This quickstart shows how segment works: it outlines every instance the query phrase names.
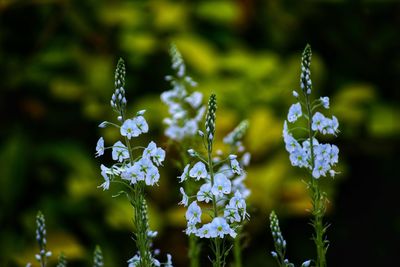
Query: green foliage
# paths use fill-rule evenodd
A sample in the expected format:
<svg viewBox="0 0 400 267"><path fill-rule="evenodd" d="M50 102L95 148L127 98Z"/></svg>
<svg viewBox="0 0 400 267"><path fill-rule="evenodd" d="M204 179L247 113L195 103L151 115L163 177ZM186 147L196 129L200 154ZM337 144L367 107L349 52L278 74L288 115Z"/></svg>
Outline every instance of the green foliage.
<svg viewBox="0 0 400 267"><path fill-rule="evenodd" d="M127 233L131 215L124 212L128 209L95 188L101 181L96 161L91 156L98 131L109 140L116 140L116 135L108 129L97 130L97 122L111 117L108 103L113 86L113 69L120 55L127 60L127 89L128 107L147 107L153 139L164 140L162 119L166 113L158 94L168 88L162 77L169 72L168 43L173 40L181 51L194 78L201 85L198 89L207 95L214 91L218 96L219 112L215 140L219 140L242 119L249 118L250 127L244 141L253 156L248 181L252 193L250 200L255 211L275 209L284 218L300 218L306 215L305 209L310 208L305 187L298 179L302 174L291 168L282 148L281 129L286 108L291 100L291 88L297 88L299 52L307 40L315 47L312 70L314 85L320 93L332 95L332 111L340 121L342 134L338 146L344 147L344 161L340 167L343 174L330 185L323 185L332 198L327 212L342 219L356 213L347 203L354 199L362 215L378 228L387 229L387 220L373 214L377 210L367 207L388 207L388 201L376 196L382 191L395 196L391 163L397 156L396 146L400 130L397 121L399 115L398 98L399 70L396 49L398 34L396 23L398 6L396 2L381 4L362 1L355 4L333 1L287 3L278 1L180 1L165 0L136 1L7 1L0 2L0 113L2 117L0 136L0 226L0 266L19 266L35 259L29 258L35 249L31 219L39 208L47 215L50 230L56 238L67 240L67 245L49 241L50 249L57 255L60 250L65 251L71 266L82 266L90 256L85 249L89 244L102 243L108 266L119 266L125 264L132 251L124 244L132 242ZM185 266L184 238L180 238L184 213L175 205L178 201L175 170L167 163L158 189L148 191L149 207L161 207L153 212L159 227L161 248L166 248L173 241L176 246L171 251L180 266ZM347 254L342 257L359 260L348 264L362 265L363 252L356 254L344 234L367 230L342 223L338 227L337 241ZM265 264L265 248L257 244L265 240L252 239L243 259L250 266ZM370 240L381 245L374 247L381 260L368 260L367 264L384 265L393 246L371 233ZM264 231L264 216L253 215L249 227L252 236L260 236ZM345 192L336 192L336 183L344 183ZM367 177L379 177L380 190L375 180L369 181ZM216 141L215 148L223 147L222 143ZM343 263L332 259L337 267ZM368 162L373 168L364 169ZM302 256L293 255L293 261Z"/></svg>

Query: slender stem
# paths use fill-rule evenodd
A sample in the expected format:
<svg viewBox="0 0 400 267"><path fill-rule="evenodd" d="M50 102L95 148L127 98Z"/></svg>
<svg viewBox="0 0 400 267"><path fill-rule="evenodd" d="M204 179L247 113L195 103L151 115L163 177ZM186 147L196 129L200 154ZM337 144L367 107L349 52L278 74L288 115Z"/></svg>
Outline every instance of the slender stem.
<svg viewBox="0 0 400 267"><path fill-rule="evenodd" d="M46 258L43 254L42 256L42 252L40 255L41 255L41 259L40 263L41 267L46 267Z"/></svg>
<svg viewBox="0 0 400 267"><path fill-rule="evenodd" d="M312 214L314 217L312 223L315 232L314 241L316 246L317 252L317 267L327 267L325 256L326 250L324 239L324 232L323 219L325 211L324 200L321 196L319 185L317 180L311 177L311 184L312 210ZM313 144L314 134L312 128L312 110L310 106L310 103L308 94L305 94L306 104L308 116L308 126L310 143L311 159L311 171L313 171L315 166L315 158Z"/></svg>
<svg viewBox="0 0 400 267"><path fill-rule="evenodd" d="M234 238L234 245L233 249L234 259L234 266L237 267L242 267L241 250L241 242L240 244L241 238L241 232L242 228L240 226L237 230L237 236L238 237Z"/></svg>
<svg viewBox="0 0 400 267"><path fill-rule="evenodd" d="M217 236L215 239L214 237L214 242L215 256L216 258L214 263L213 266L218 267L222 266L221 260L221 256L222 257L220 240ZM214 184L214 174L212 158L211 152L212 153L211 149L209 149L208 152L208 165L210 174L211 184L211 188ZM214 217L214 218L219 216L218 215L217 203L215 195L213 195L212 198L213 205Z"/></svg>
<svg viewBox="0 0 400 267"><path fill-rule="evenodd" d="M134 208L134 221L136 232L135 236L136 246L139 251L140 255L140 267L147 267L152 266L152 262L150 250L150 245L148 237L148 225L147 212L145 203L144 192L144 188L143 181L140 181L134 185L132 195L130 198L131 203ZM132 152L131 145L129 139L125 136L125 142L129 153L130 161L132 165L135 160ZM122 121L124 121L125 117L123 112L121 112Z"/></svg>
<svg viewBox="0 0 400 267"><path fill-rule="evenodd" d="M189 238L189 249L188 254L190 261L190 267L200 267L199 257L200 253L200 248L198 243L198 239L196 236L192 235L190 235Z"/></svg>

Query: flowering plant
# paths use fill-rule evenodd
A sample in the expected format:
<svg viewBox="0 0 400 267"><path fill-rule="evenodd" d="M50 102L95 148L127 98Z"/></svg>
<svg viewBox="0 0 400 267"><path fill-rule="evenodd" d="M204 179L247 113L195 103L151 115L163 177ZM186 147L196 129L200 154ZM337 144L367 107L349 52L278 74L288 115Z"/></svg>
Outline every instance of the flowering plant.
<svg viewBox="0 0 400 267"><path fill-rule="evenodd" d="M286 150L288 151L291 164L298 167L307 169L310 174L310 179L306 182L310 191L312 206L311 212L313 216L311 223L315 232L313 238L317 251L317 256L316 263L318 267L326 267L326 262L325 255L328 248L329 241L325 237L327 226L323 224L323 218L325 213L327 198L325 192L322 191L319 185L319 178L329 175L333 177L338 173L333 169L338 162L338 156L339 150L337 146L333 144L322 143L316 138L318 134L335 136L339 132L338 128L339 124L337 119L334 115L330 118L315 110L320 108L329 109L329 97L321 97L311 101L312 86L310 66L312 53L310 45L307 45L303 52L301 66L300 86L301 92L293 91L293 95L298 102L291 105L283 129L283 137ZM273 251L273 256L277 259L281 266L286 266L282 254L278 249L278 253ZM285 248L286 244L282 242L277 243L282 239L274 237L276 249ZM288 121L290 125L299 122L304 118L306 127L302 126L289 127ZM307 133L305 138L296 138L294 134L300 131ZM275 214L271 212L271 224L277 225L277 218ZM271 226L273 236L277 231Z"/></svg>
<svg viewBox="0 0 400 267"><path fill-rule="evenodd" d="M106 149L111 149L112 158L115 162L111 167L101 166L101 174L104 179L104 183L100 185L104 190L108 190L111 182L122 184L126 190L125 193L134 208L135 238L136 244L138 251L136 255L128 261L130 267L137 266L160 266L160 262L154 258L151 248L151 241L157 234L157 232L151 231L148 224L147 206L145 196L145 186L156 186L160 178L159 169L165 158L165 151L159 147L152 140L146 147L138 146L133 147L131 143L135 137L148 132L149 127L144 117L145 110L138 111L133 117L128 117L126 110L127 101L125 97L125 65L121 58L118 62L115 74L115 91L112 96L111 101L111 106L117 114L117 123L105 121L98 126L102 128L109 126L116 127L119 131L123 141L117 141L110 147L105 147L103 136L98 140L96 148L96 157L103 155ZM166 266L172 266L169 254Z"/></svg>
<svg viewBox="0 0 400 267"><path fill-rule="evenodd" d="M213 144L215 132L216 111L217 107L216 98L214 94L209 97L208 109L205 124L206 133L199 131L206 153L205 155L193 149L188 150L189 155L195 160L195 163L186 165L182 174L179 178L181 183L189 179L196 181L200 184L197 193L193 195L187 195L183 187L180 188L182 198L181 205L188 207L185 215L187 222L187 227L185 231L187 235L194 235L200 238L206 238L211 239L212 249L215 255L213 262L213 266L224 266L226 257L228 250L222 242L228 235L232 238L237 238L237 231L249 216L246 210L246 205L245 198L248 196L249 192L242 183L243 179L238 178L240 182L232 182L244 173L243 164L240 164L236 155L232 154L222 160L220 156L213 158ZM203 215L208 215L206 222L203 222Z"/></svg>

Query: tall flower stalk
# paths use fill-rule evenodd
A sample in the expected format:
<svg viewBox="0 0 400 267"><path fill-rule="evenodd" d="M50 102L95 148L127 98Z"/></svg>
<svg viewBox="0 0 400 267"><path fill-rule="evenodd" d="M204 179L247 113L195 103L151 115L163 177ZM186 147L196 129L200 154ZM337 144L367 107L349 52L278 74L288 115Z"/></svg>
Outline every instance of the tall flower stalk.
<svg viewBox="0 0 400 267"><path fill-rule="evenodd" d="M103 256L101 248L97 245L95 248L93 256L93 267L103 267L104 265L103 260Z"/></svg>
<svg viewBox="0 0 400 267"><path fill-rule="evenodd" d="M111 167L101 166L101 174L104 179L104 183L99 186L108 191L111 182L123 185L124 191L134 209L134 223L135 227L134 238L138 252L135 256L128 261L129 266L159 266L160 263L153 257L152 248L152 240L158 233L149 229L147 206L145 196L145 187L157 185L160 175L158 170L165 158L165 151L158 147L152 140L146 147L140 146L133 146L132 143L135 137L148 132L149 128L144 116L145 110L138 111L132 118L126 112L127 101L125 97L125 66L124 61L120 59L117 65L115 75L115 90L111 99L111 106L117 114L117 119L116 123L105 121L98 126L102 128L109 126L115 127L119 130L122 140L115 143L110 147L105 147L103 136L98 140L96 148L96 156L102 156L107 149L111 150L112 158L115 162Z"/></svg>
<svg viewBox="0 0 400 267"><path fill-rule="evenodd" d="M338 147L334 145L321 143L317 140L316 136L320 134L325 135L332 135L337 136L339 123L335 115L330 118L315 110L323 108L329 109L329 97L321 97L313 100L311 97L312 89L311 73L310 68L312 52L311 47L307 45L302 55L301 65L300 88L300 93L293 91L293 96L299 101L290 107L288 114L287 119L284 123L283 136L286 148L290 155L290 160L292 165L297 167L306 168L310 174L310 178L307 182L310 194L312 206L311 213L313 217L311 223L314 229L313 239L316 247L317 256L316 263L317 267L327 267L326 256L329 242L326 236L327 226L323 220L326 210L327 199L326 194L321 188L319 182L319 178L329 175L333 178L337 173L333 168L338 162L338 155L339 151ZM301 117L305 120L302 125L289 128L288 124L295 124ZM293 134L301 131L307 135L296 139Z"/></svg>
<svg viewBox="0 0 400 267"><path fill-rule="evenodd" d="M178 150L179 158L175 161L178 168L181 169L189 163L190 159L185 151L194 146L198 143L197 136L199 124L203 119L206 107L202 105L203 95L201 92L195 91L192 89L198 85L191 77L186 74L186 67L182 57L179 51L175 45L171 43L170 50L170 54L172 62L172 68L175 74L166 76L166 80L170 82L172 89L161 93L161 101L168 106L169 116L163 120L166 125L164 134L168 137L170 146ZM188 256L190 263L190 267L200 267L200 258L201 246L197 237L192 234L189 238ZM184 190L190 194L196 193L193 189L193 183L186 181L183 184Z"/></svg>
<svg viewBox="0 0 400 267"><path fill-rule="evenodd" d="M47 250L46 229L45 218L42 212L40 210L37 214L36 219L36 227L37 225L36 232L36 239L38 243L39 247L39 253L35 255L36 260L39 262L41 267L46 267L47 263L47 259L52 255L51 251Z"/></svg>
<svg viewBox="0 0 400 267"><path fill-rule="evenodd" d="M210 239L211 243L211 248L214 254L212 261L214 267L225 266L225 259L231 247L227 247L227 237L237 238L237 229L241 227L248 216L246 209L246 203L241 190L243 187L232 182L234 178L240 175L244 172L236 156L232 154L221 160L222 153L214 158L213 148L215 133L216 112L217 108L216 97L214 94L210 96L205 124L205 134L201 130L199 133L204 146L205 153L201 153L193 149L188 150L189 155L196 160L196 164L189 164L185 166L183 174L181 176L181 182L191 179L197 182L199 189L195 195L186 194L185 190L181 186L182 199L181 204L188 208L185 215L187 222L186 234L204 238ZM195 199L189 204L190 199ZM201 222L206 219L205 223Z"/></svg>
<svg viewBox="0 0 400 267"><path fill-rule="evenodd" d="M225 144L229 145L229 154L242 155L240 162L243 166L248 166L251 158L251 153L247 152L242 142L242 140L246 133L250 123L246 120L244 120L239 123L237 127L224 138L223 141ZM244 221L243 225L237 228L237 238L234 239L233 250L234 263L233 263L235 267L242 267L242 249L243 249L241 241L242 241L243 229L245 223ZM233 183L238 189L240 186L240 191L245 199L250 195L250 191L243 182L246 177L246 173L242 171L242 174L234 180L233 179Z"/></svg>

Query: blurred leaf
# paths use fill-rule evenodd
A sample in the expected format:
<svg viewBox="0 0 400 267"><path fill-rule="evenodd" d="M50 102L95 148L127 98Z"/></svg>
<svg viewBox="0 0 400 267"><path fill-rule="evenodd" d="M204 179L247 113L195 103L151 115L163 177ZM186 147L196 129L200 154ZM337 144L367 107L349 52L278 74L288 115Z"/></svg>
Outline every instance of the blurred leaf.
<svg viewBox="0 0 400 267"><path fill-rule="evenodd" d="M125 195L118 196L120 197L113 198L109 200L111 202L107 210L105 219L108 225L115 229L120 229L129 230L129 232L133 232L133 216L134 212L133 208L127 199Z"/></svg>
<svg viewBox="0 0 400 267"><path fill-rule="evenodd" d="M23 193L24 179L26 171L26 156L29 156L29 152L27 152L28 146L24 137L17 133L8 139L2 144L2 148L0 152L0 188L4 189L0 195L0 202L1 206L0 221L6 216L8 210L13 208L17 202L16 199Z"/></svg>
<svg viewBox="0 0 400 267"><path fill-rule="evenodd" d="M67 100L76 100L82 96L83 92L82 93L83 88L78 84L72 81L62 78L56 78L50 82L50 89L53 95L57 98Z"/></svg>
<svg viewBox="0 0 400 267"><path fill-rule="evenodd" d="M119 25L126 27L135 27L141 24L144 20L143 12L138 7L138 6L133 3L127 2L122 3L112 4L100 5L98 9L98 15L101 21L108 25L114 26Z"/></svg>
<svg viewBox="0 0 400 267"><path fill-rule="evenodd" d="M390 136L396 136L400 131L400 125L398 122L398 118L400 118L400 112L399 110L389 106L378 105L374 105L371 111L371 115L370 119L368 123L369 130L373 136L383 137Z"/></svg>
<svg viewBox="0 0 400 267"><path fill-rule="evenodd" d="M194 35L180 35L173 39L181 53L182 53L183 57L190 67L192 65L194 69L206 75L212 75L217 71L218 65L217 66L218 58L216 52L211 44L200 38Z"/></svg>
<svg viewBox="0 0 400 267"><path fill-rule="evenodd" d="M187 27L188 22L187 17L188 11L186 5L162 0L153 0L149 3L152 9L155 17L154 22L155 27L161 30L170 30L168 29L174 30L181 29Z"/></svg>
<svg viewBox="0 0 400 267"><path fill-rule="evenodd" d="M62 252L67 256L67 260L73 260L82 259L86 256L86 252L84 248L76 238L72 235L68 233L60 231L58 232L48 231L47 238L47 246L48 250L52 252L52 256L49 259L49 265L54 267L58 260L58 256ZM16 263L20 266L25 266L28 262L32 263L32 266L40 266L35 258L35 254L39 253L35 242L35 245L27 249L20 255L14 255L14 259Z"/></svg>
<svg viewBox="0 0 400 267"><path fill-rule="evenodd" d="M246 140L249 145L249 150L253 153L255 157L259 157L272 149L281 142L282 128L283 127L281 121L276 118L272 113L270 109L266 108L256 108L252 113L249 119L250 125L247 136L246 135Z"/></svg>
<svg viewBox="0 0 400 267"><path fill-rule="evenodd" d="M226 25L232 24L239 19L240 13L239 3L230 1L206 1L199 4L195 10L197 15L202 18L219 24L228 24Z"/></svg>
<svg viewBox="0 0 400 267"><path fill-rule="evenodd" d="M371 85L365 84L351 84L353 85L348 85L340 89L338 93L332 98L332 112L339 120L343 124L348 127L340 127L344 134L352 136L356 134L356 128L360 126L360 124L366 121L368 114L368 108L375 99L375 93L374 89Z"/></svg>
<svg viewBox="0 0 400 267"><path fill-rule="evenodd" d="M155 47L156 47L157 41L153 35L148 33L140 32L134 32L130 33L124 33L120 38L121 49L131 54L138 55L148 54L154 51Z"/></svg>
<svg viewBox="0 0 400 267"><path fill-rule="evenodd" d="M261 164L253 167L248 170L248 177L246 183L251 191L251 194L249 198L249 202L254 204L263 210L270 210L274 206L274 202L278 200L276 196L281 186L282 181L286 176L288 168L287 163L285 159L283 154L279 154L271 159L267 164Z"/></svg>

